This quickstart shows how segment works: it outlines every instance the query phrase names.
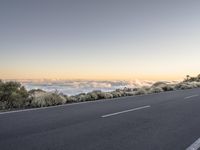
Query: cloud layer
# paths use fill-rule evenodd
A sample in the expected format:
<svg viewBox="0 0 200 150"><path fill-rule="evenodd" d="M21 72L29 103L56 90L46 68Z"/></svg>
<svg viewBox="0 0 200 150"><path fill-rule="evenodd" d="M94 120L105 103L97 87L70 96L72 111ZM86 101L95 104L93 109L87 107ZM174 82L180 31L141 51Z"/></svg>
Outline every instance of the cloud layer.
<svg viewBox="0 0 200 150"><path fill-rule="evenodd" d="M137 80L133 81L104 81L86 80L61 80L57 81L45 80L22 80L24 81L20 81L28 90L35 89L41 89L47 91L54 91L56 90L65 94L69 95L73 95L81 93L85 93L90 92L94 90L108 91L112 91L119 88L129 87L133 88L135 87L148 86L153 84L155 82L151 81L141 81Z"/></svg>

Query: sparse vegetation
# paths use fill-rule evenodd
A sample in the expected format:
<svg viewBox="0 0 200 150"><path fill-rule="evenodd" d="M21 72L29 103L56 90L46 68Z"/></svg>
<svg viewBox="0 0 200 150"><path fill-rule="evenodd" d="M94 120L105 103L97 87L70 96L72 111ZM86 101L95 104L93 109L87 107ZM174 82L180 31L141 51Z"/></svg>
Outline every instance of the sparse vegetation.
<svg viewBox="0 0 200 150"><path fill-rule="evenodd" d="M116 89L115 91L109 92L103 92L98 90L87 93L81 93L77 95L72 96L68 96L61 93L55 92L47 92L40 89L36 89L28 91L23 87L20 83L11 81L9 82L4 82L0 79L0 110L22 109L27 108L40 107L44 107L64 104L67 103L71 103L89 101L93 101L101 99L109 99L127 96L141 95L153 93L158 93L166 91L181 90L187 89L198 88L200 87L200 74L196 77L191 77L187 75L185 80L181 82L176 84L173 84L165 82L157 82L155 83L151 86L145 86L138 88L132 88Z"/></svg>

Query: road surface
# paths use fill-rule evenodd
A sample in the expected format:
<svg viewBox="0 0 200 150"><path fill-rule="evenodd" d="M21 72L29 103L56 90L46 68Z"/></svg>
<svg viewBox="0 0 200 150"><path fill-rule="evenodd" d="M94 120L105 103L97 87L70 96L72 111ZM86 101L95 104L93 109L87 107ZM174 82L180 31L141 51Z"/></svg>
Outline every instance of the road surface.
<svg viewBox="0 0 200 150"><path fill-rule="evenodd" d="M196 150L200 145L200 89L192 89L190 90L176 91L140 96L126 97L109 100L103 100L78 104L73 104L55 107L13 112L9 113L0 113L0 150L187 150Z"/></svg>

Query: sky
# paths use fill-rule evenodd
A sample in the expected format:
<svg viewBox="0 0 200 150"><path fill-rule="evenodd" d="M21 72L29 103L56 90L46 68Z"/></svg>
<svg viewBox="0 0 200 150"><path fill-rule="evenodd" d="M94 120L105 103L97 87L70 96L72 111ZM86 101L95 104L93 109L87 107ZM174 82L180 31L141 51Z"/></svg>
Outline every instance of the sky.
<svg viewBox="0 0 200 150"><path fill-rule="evenodd" d="M200 0L98 0L0 0L0 79L74 79L117 80L131 80L135 79L146 80L175 80L184 78L187 74L192 75L196 75L200 73L200 8Z"/></svg>

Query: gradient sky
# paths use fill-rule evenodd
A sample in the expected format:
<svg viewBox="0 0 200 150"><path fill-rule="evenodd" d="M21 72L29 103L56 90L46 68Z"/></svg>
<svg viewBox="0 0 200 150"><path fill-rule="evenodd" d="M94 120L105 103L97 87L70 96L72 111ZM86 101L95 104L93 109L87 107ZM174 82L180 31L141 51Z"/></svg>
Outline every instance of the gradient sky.
<svg viewBox="0 0 200 150"><path fill-rule="evenodd" d="M195 75L200 73L200 0L95 0L0 0L0 79L39 79L43 78L58 79L119 79L130 80L135 79L158 80L174 80L183 78L186 74Z"/></svg>

